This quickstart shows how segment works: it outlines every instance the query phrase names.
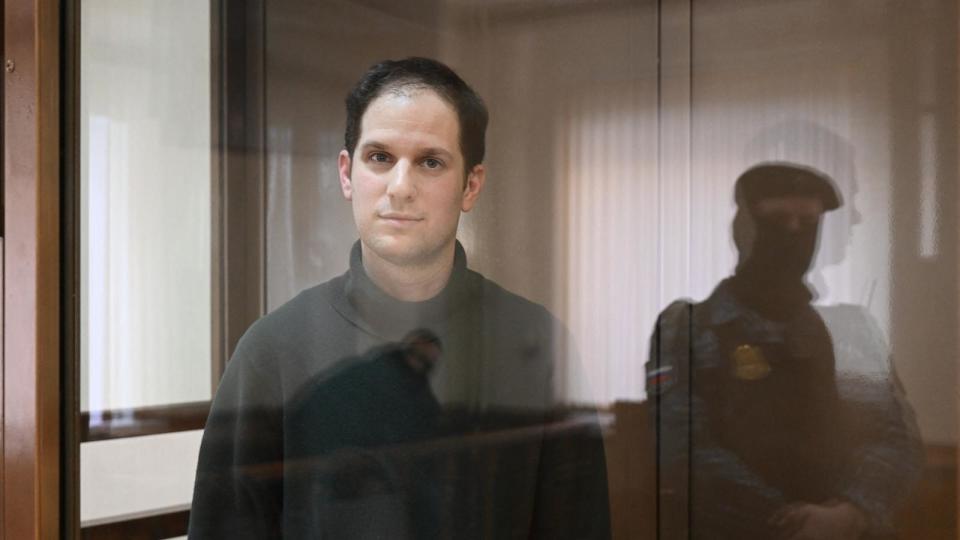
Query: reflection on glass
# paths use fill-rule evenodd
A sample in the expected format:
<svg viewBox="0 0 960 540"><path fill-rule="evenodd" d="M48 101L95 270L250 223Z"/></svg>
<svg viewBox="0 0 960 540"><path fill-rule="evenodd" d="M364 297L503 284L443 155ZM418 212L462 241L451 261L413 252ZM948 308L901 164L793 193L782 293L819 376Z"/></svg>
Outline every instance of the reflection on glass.
<svg viewBox="0 0 960 540"><path fill-rule="evenodd" d="M732 232L740 258L733 276L722 281L707 299L699 303L676 301L662 313L654 335L647 370L648 392L656 397L657 431L663 477L662 489L667 534L716 539L762 539L875 538L893 534L893 520L919 479L922 458L914 413L904 398L882 337L867 311L856 305L814 308L815 292L805 280L816 254L823 214L841 207L842 198L833 181L818 171L790 163L769 163L752 167L737 179L735 191L738 208Z"/></svg>
<svg viewBox="0 0 960 540"><path fill-rule="evenodd" d="M920 202L918 210L920 223L919 232L919 252L921 256L928 259L936 257L938 252L937 239L937 228L939 224L939 205L936 201L937 187L936 157L937 139L937 129L935 119L931 113L926 113L920 118L919 141L920 165L919 180L921 187L919 198Z"/></svg>

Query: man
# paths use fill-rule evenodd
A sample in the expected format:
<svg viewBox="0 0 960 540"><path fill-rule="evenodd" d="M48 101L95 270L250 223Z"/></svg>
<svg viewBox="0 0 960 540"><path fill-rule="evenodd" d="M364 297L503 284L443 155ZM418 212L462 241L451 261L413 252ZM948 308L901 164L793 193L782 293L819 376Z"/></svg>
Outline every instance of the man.
<svg viewBox="0 0 960 540"><path fill-rule="evenodd" d="M351 204L360 239L350 253L350 268L344 275L308 290L253 325L239 343L214 400L201 448L190 527L190 538L603 538L609 535L604 459L595 421L557 421L552 379L553 364L565 356L563 333L545 309L508 292L467 268L464 250L456 240L459 216L473 208L485 184L484 143L488 112L479 96L445 65L429 59L411 58L375 64L348 95L345 146L338 159L342 193Z"/></svg>
<svg viewBox="0 0 960 540"><path fill-rule="evenodd" d="M749 169L736 181L735 194L738 209L732 229L740 258L734 275L720 283L708 299L698 304L676 301L661 314L652 342L647 371L648 393L657 413L658 454L661 471L661 538L828 540L832 539L885 538L892 533L892 518L918 478L920 458L915 422L870 319L859 309L832 310L831 327L811 304L813 295L804 279L815 256L822 214L842 205L832 181L818 171L788 163L766 163ZM869 366L856 373L845 368Z"/></svg>

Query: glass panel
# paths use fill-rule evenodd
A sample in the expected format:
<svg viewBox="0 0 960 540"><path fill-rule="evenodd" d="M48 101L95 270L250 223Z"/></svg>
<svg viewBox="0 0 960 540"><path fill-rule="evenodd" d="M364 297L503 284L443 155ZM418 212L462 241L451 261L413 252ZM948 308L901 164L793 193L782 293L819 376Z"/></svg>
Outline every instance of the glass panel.
<svg viewBox="0 0 960 540"><path fill-rule="evenodd" d="M663 526L666 537L712 538L893 538L952 538L956 536L957 344L956 166L957 162L957 12L955 3L926 1L908 7L862 2L838 6L806 2L773 5L729 1L692 4L691 199L675 203L691 215L689 298L664 310L650 373L659 393Z"/></svg>
<svg viewBox="0 0 960 540"><path fill-rule="evenodd" d="M908 9L884 2L618 1L417 0L412 2L283 0L222 2L83 2L81 48L82 408L110 439L81 445L81 514L86 526L165 515L167 537L185 533L188 508L192 537L475 538L952 538L956 536L957 372L957 7L947 1L921 0ZM217 389L204 429L119 438L126 426L211 399L211 383ZM482 160L473 137L483 121L474 90L490 113ZM220 381L210 363L223 352L232 356ZM250 315L263 315L230 350ZM221 119L226 133L211 132L211 117Z"/></svg>
<svg viewBox="0 0 960 540"><path fill-rule="evenodd" d="M81 409L90 412L210 399L210 232L211 216L209 42L209 15L206 8L187 2L139 3L98 1L85 3L83 11L81 98L83 210L84 334Z"/></svg>
<svg viewBox="0 0 960 540"><path fill-rule="evenodd" d="M80 67L81 319L80 405L88 441L81 444L81 522L90 525L189 503L200 432L115 439L144 429L144 411L153 411L152 421L161 421L163 408L211 399L211 202L210 15L207 3L188 0L126 1L94 0L81 3Z"/></svg>

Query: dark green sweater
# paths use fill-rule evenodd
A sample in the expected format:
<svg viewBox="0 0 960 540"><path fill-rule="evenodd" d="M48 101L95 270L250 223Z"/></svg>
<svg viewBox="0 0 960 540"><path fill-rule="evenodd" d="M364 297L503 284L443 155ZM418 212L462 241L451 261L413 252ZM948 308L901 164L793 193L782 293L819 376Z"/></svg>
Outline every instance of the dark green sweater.
<svg viewBox="0 0 960 540"><path fill-rule="evenodd" d="M600 433L592 415L565 415L553 397L553 364L566 360L566 334L544 308L512 294L467 268L463 249L458 243L453 273L444 291L426 302L399 302L376 287L363 272L358 242L352 252L349 272L306 291L252 325L241 340L221 382L203 436L190 521L190 538L608 538L609 528L605 469ZM442 354L427 370L410 362L411 349L401 341L412 331L435 337Z"/></svg>

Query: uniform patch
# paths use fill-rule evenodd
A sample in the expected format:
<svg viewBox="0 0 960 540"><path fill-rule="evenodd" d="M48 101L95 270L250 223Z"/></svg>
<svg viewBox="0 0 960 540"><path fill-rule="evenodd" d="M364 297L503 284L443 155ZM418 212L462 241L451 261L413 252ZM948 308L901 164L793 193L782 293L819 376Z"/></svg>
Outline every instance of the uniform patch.
<svg viewBox="0 0 960 540"><path fill-rule="evenodd" d="M739 379L749 381L754 381L766 378L771 373L771 366L764 356L760 347L745 344L737 347L732 353L733 367L733 375Z"/></svg>
<svg viewBox="0 0 960 540"><path fill-rule="evenodd" d="M646 390L648 395L659 395L671 388L675 383L675 376L673 366L666 366L648 371L646 378Z"/></svg>

